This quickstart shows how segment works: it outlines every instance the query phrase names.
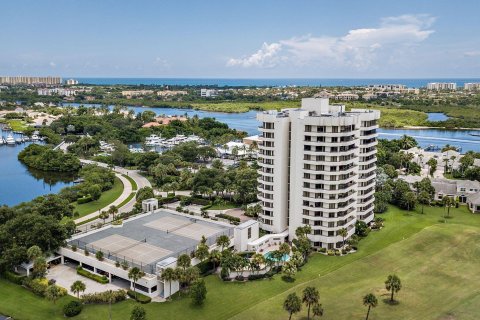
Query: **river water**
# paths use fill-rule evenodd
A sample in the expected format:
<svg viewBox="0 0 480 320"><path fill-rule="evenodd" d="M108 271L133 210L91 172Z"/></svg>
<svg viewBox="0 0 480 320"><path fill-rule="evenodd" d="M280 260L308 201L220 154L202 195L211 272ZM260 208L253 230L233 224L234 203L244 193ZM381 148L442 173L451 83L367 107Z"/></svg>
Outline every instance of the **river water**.
<svg viewBox="0 0 480 320"><path fill-rule="evenodd" d="M57 192L63 187L71 184L74 178L65 175L43 174L28 169L16 159L18 154L27 144L12 146L0 146L0 204L14 205L24 201L28 201L39 195ZM423 148L432 145L441 147L448 144L462 148L462 153L471 150L480 152L480 137L470 134L480 134L480 131L470 130L451 130L429 129L420 130L408 129L382 129L378 130L379 138L390 139L397 139L405 134L414 137ZM192 116L196 114L201 118L212 117L238 130L246 131L250 135L259 134L258 129L259 124L256 120L257 111L251 111L244 113L230 113L212 112L189 109L167 108L129 107L137 113L150 110L159 115L185 115ZM429 121L440 121L445 119L445 114L429 114ZM67 104L75 107L79 104ZM5 138L8 133L2 132Z"/></svg>
<svg viewBox="0 0 480 320"><path fill-rule="evenodd" d="M17 158L19 152L31 142L13 145L0 145L0 205L7 205L12 206L32 199L38 196L50 193L56 193L66 186L71 185L75 177L70 175L49 172L47 173L30 169L21 163ZM6 137L11 132L5 132L0 129L0 135ZM18 135L13 136L18 137Z"/></svg>

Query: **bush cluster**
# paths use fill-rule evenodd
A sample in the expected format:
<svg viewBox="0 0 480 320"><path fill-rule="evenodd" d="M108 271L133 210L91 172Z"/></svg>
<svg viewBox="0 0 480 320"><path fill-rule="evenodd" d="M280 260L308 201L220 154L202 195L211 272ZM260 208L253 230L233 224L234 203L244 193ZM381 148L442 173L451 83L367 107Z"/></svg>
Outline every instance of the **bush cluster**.
<svg viewBox="0 0 480 320"><path fill-rule="evenodd" d="M80 302L76 301L71 301L65 305L64 304L63 311L63 312L66 317L73 317L81 313L83 306Z"/></svg>
<svg viewBox="0 0 480 320"><path fill-rule="evenodd" d="M11 282L20 285L22 285L24 281L26 278L26 276L23 276L14 272L9 271L5 271L2 275L2 277Z"/></svg>
<svg viewBox="0 0 480 320"><path fill-rule="evenodd" d="M35 294L44 298L46 290L49 285L54 285L53 283L49 283L49 281L48 280L44 278L40 279L34 279L26 277L23 282L23 285L29 289ZM60 297L66 295L68 291L64 288L57 286L59 290L59 293Z"/></svg>
<svg viewBox="0 0 480 320"><path fill-rule="evenodd" d="M106 292L100 292L88 294L85 294L81 296L81 300L86 304L96 304L109 303L110 296L108 291L104 291ZM123 301L126 299L127 295L125 291L121 289L113 291L112 292L112 303Z"/></svg>
<svg viewBox="0 0 480 320"><path fill-rule="evenodd" d="M238 223L240 222L240 218L231 216L226 214L217 214L216 217L219 218L226 219L230 221L231 222L238 222Z"/></svg>
<svg viewBox="0 0 480 320"><path fill-rule="evenodd" d="M77 274L81 275L95 281L103 284L107 284L109 281L107 277L94 274L86 270L81 267L78 267L77 270Z"/></svg>

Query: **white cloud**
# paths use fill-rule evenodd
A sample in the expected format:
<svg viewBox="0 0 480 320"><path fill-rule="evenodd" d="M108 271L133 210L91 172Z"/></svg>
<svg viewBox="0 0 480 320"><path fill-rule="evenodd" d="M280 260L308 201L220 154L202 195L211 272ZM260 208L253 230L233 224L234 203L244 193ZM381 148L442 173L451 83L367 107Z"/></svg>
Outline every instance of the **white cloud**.
<svg viewBox="0 0 480 320"><path fill-rule="evenodd" d="M480 51L466 51L468 52L464 52L464 56L469 57L476 57L480 56Z"/></svg>
<svg viewBox="0 0 480 320"><path fill-rule="evenodd" d="M379 55L383 55L385 59L399 51L412 47L428 38L434 31L429 29L436 19L429 15L404 15L395 17L388 17L381 19L380 25L375 28L362 28L350 30L343 36L338 37L324 36L317 37L310 35L283 40L270 44L264 43L261 49L250 56L239 58L228 59L227 66L258 67L271 67L283 63L298 65L353 67L357 69L364 69L373 64L376 59L380 59Z"/></svg>
<svg viewBox="0 0 480 320"><path fill-rule="evenodd" d="M56 67L56 63L52 61L49 63L49 65L50 67L55 68Z"/></svg>
<svg viewBox="0 0 480 320"><path fill-rule="evenodd" d="M237 58L232 58L227 61L227 66L237 66L237 65L245 67L274 67L281 58L278 54L282 48L281 44L277 43L273 43L269 44L264 42L262 46L258 51L251 55L247 57Z"/></svg>
<svg viewBox="0 0 480 320"><path fill-rule="evenodd" d="M153 63L155 66L163 68L167 68L171 67L170 63L166 60L160 57L156 57Z"/></svg>

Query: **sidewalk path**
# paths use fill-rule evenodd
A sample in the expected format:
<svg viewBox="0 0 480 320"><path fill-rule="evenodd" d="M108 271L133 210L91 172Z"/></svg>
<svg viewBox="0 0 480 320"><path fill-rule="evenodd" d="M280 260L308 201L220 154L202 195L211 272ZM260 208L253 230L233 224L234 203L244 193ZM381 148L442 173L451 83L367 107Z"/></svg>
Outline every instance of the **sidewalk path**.
<svg viewBox="0 0 480 320"><path fill-rule="evenodd" d="M114 205L118 207L124 200L126 200L133 191L133 187L128 179L122 175L127 175L135 181L137 185L137 190L144 187L151 187L151 183L145 177L141 176L137 170L130 170L120 167L114 167L114 171L117 178L121 180L124 186L122 194L112 203L105 207L99 210L75 220L77 224L95 217L98 216L101 211L107 211L110 206ZM119 213L131 211L136 201L134 196L130 201L119 209ZM88 160L81 159L81 162L85 164L95 164L101 167L108 168L108 165L104 163ZM95 224L100 222L96 220L91 222ZM112 220L110 216L107 220L108 221Z"/></svg>

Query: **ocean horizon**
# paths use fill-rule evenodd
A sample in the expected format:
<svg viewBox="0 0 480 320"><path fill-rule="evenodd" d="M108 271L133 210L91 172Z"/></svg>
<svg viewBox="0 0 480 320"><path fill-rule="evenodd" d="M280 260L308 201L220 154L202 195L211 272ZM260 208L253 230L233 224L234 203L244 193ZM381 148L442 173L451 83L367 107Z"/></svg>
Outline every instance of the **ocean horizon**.
<svg viewBox="0 0 480 320"><path fill-rule="evenodd" d="M480 82L480 78L363 78L266 78L124 78L114 77L110 78L102 77L72 77L74 79L78 80L80 84L103 85L170 85L193 86L214 86L223 87L227 86L244 87L272 87L295 86L329 87L336 86L342 87L363 86L378 84L400 84L405 85L410 88L419 88L426 87L427 83L432 82L455 82L460 87L469 82ZM65 80L70 77L64 77Z"/></svg>

